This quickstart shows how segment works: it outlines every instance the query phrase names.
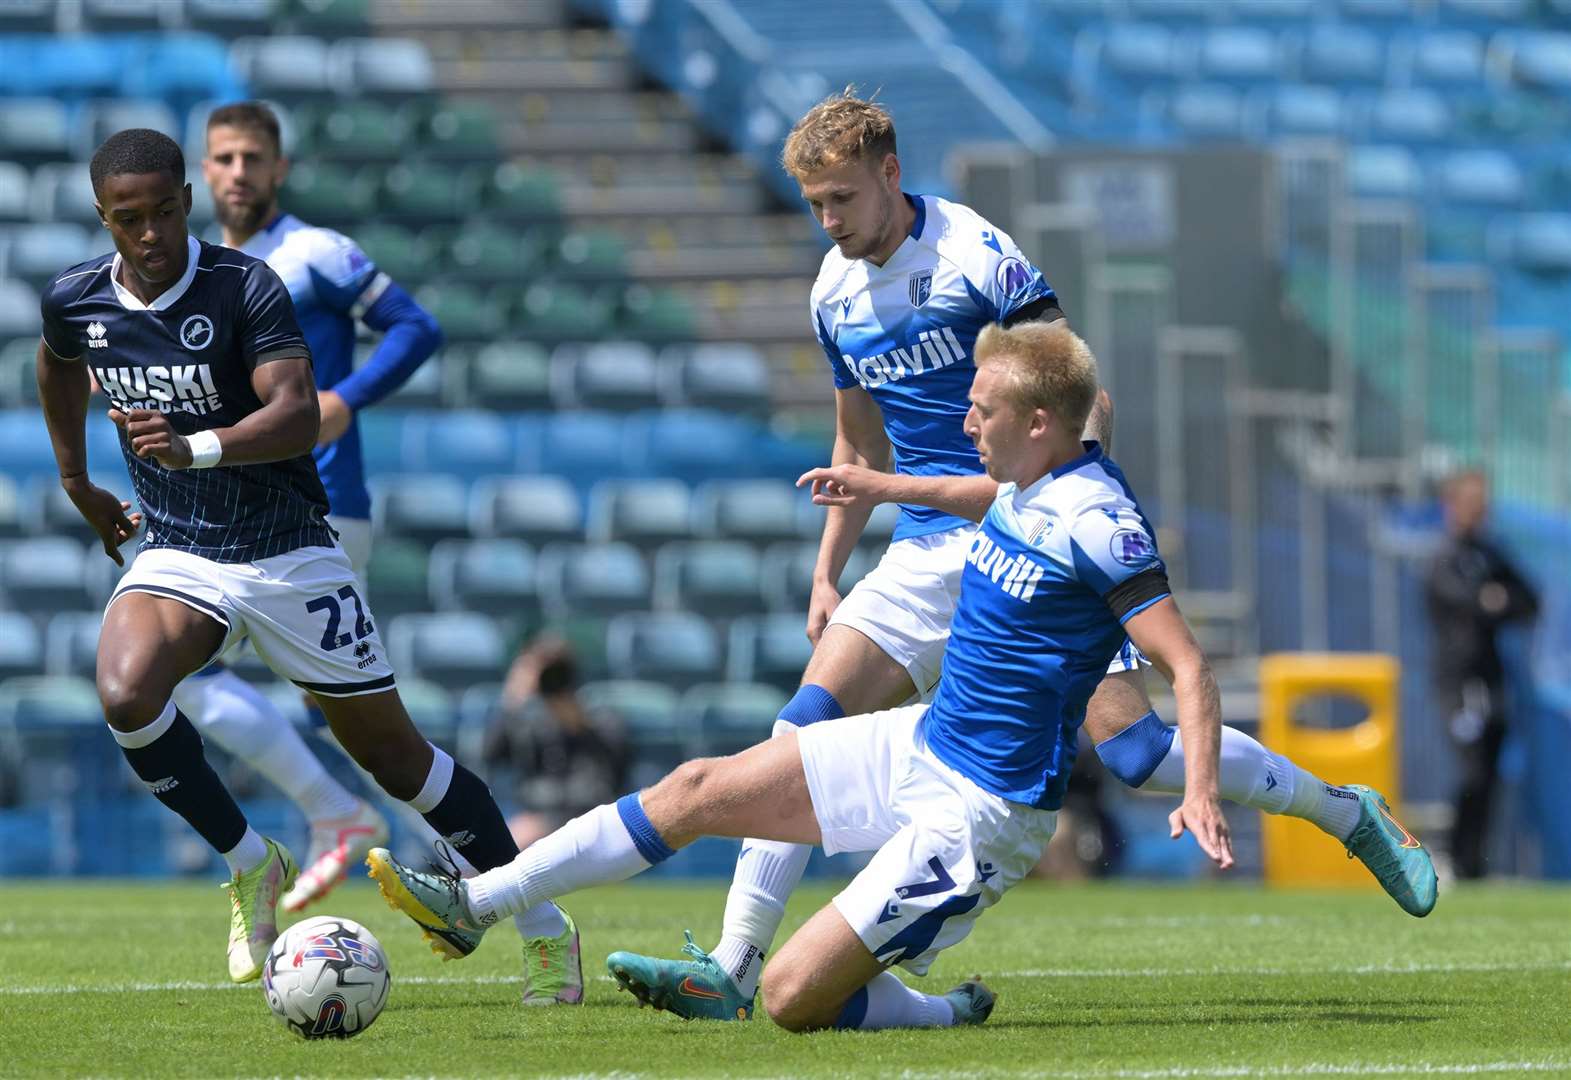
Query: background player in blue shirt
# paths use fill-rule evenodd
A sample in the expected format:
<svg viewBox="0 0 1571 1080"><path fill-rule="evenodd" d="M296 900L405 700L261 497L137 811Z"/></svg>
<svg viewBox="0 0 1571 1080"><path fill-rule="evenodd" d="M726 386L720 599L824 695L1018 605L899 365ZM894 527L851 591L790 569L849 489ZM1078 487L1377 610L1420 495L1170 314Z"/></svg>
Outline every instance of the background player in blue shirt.
<svg viewBox="0 0 1571 1080"><path fill-rule="evenodd" d="M381 848L370 855L373 876L420 899L401 908L428 928L480 923L579 888L632 876L701 835L766 837L838 851L874 851L864 870L771 956L762 978L770 1017L789 1030L949 1026L986 1020L995 997L976 979L939 996L918 992L886 969L895 964L924 975L938 952L964 939L980 914L1030 871L1050 838L1088 700L1128 635L1172 682L1188 750L1184 799L1171 818L1175 836L1188 829L1221 869L1233 863L1217 787L1220 705L1211 670L1170 595L1154 536L1116 466L1080 435L1097 392L1095 364L1084 344L1065 327L1035 324L1011 330L990 326L976 344L977 369L966 426L999 490L968 550L950 646L934 701L790 729L733 757L688 762L652 788L598 808L530 847L510 865L461 883L401 867ZM614 952L606 963L619 983L658 1008L690 989L642 982L628 969L638 958Z"/></svg>
<svg viewBox="0 0 1571 1080"><path fill-rule="evenodd" d="M116 251L65 270L44 292L37 368L40 393L64 489L118 564L120 546L146 523L145 541L108 603L97 654L97 687L107 721L132 768L159 800L186 820L228 863L232 876L228 973L237 983L256 979L276 934L275 904L298 874L289 852L254 831L206 760L200 735L170 697L180 681L247 637L273 671L312 694L347 751L393 797L407 802L475 865L501 865L518 851L484 782L420 736L401 703L379 634L347 557L326 522L327 498L310 455L320 425L310 354L281 281L264 262L188 235L191 194L179 145L156 131L131 128L108 138L89 165L99 213ZM90 482L85 443L90 370L108 397L141 512ZM461 956L474 942L460 932L439 939L446 952Z"/></svg>

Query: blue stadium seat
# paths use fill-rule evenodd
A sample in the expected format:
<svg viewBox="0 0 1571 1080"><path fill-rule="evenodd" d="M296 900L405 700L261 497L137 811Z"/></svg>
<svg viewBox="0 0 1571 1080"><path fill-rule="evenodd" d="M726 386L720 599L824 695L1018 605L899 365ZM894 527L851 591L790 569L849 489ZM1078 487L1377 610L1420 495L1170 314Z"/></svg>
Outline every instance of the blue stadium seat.
<svg viewBox="0 0 1571 1080"><path fill-rule="evenodd" d="M70 223L53 223L11 227L6 232L9 238L4 245L5 257L4 264L9 275L23 280L40 289L60 275L66 268L101 254L100 241L84 227Z"/></svg>
<svg viewBox="0 0 1571 1080"><path fill-rule="evenodd" d="M1509 154L1497 150L1478 149L1454 151L1440 161L1437 179L1438 189L1443 198L1452 203L1503 208L1519 206L1524 196L1527 185L1521 169Z"/></svg>
<svg viewBox="0 0 1571 1080"><path fill-rule="evenodd" d="M726 618L763 611L760 557L753 546L735 541L698 541L667 544L656 553L654 580L654 604L662 610L687 610L711 618Z"/></svg>
<svg viewBox="0 0 1571 1080"><path fill-rule="evenodd" d="M535 342L518 341L488 342L476 351L470 363L467 385L468 400L487 407L505 410L527 410L548 408L551 401L550 382L550 361L544 349Z"/></svg>
<svg viewBox="0 0 1571 1080"><path fill-rule="evenodd" d="M410 540L383 536L375 540L365 572L370 604L376 618L385 619L402 614L428 612L431 606L429 582L429 550L426 544Z"/></svg>
<svg viewBox="0 0 1571 1080"><path fill-rule="evenodd" d="M1272 32L1255 27L1225 26L1210 29L1203 34L1199 42L1198 59L1201 76L1211 80L1255 85L1278 80L1281 74L1282 58L1277 38Z"/></svg>
<svg viewBox="0 0 1571 1080"><path fill-rule="evenodd" d="M1102 65L1117 75L1136 80L1162 80L1178 75L1178 43L1174 34L1165 27L1157 25L1112 23L1106 26L1100 54Z"/></svg>
<svg viewBox="0 0 1571 1080"><path fill-rule="evenodd" d="M41 636L33 621L25 615L11 611L0 611L0 679L36 674L43 669L43 645Z"/></svg>
<svg viewBox="0 0 1571 1080"><path fill-rule="evenodd" d="M1301 61L1304 76L1309 79L1337 84L1384 82L1386 70L1381 37L1370 31L1347 24L1319 23L1309 31L1304 41Z"/></svg>
<svg viewBox="0 0 1571 1080"><path fill-rule="evenodd" d="M1402 147L1386 146L1359 146L1352 149L1347 159L1347 175L1349 187L1355 194L1391 198L1414 198L1421 193L1424 181L1421 169L1413 155Z"/></svg>
<svg viewBox="0 0 1571 1080"><path fill-rule="evenodd" d="M83 546L75 540L57 536L41 539L15 540L0 543L0 582L11 607L24 612L42 612L85 609L92 606L86 583Z"/></svg>
<svg viewBox="0 0 1571 1080"><path fill-rule="evenodd" d="M454 694L464 688L465 682L448 685L424 678L409 678L400 673L397 686L400 697L417 729L430 740L450 753L454 753L457 745L459 716Z"/></svg>
<svg viewBox="0 0 1571 1080"><path fill-rule="evenodd" d="M1242 137L1243 99L1239 92L1226 86L1212 84L1206 85L1183 86L1174 92L1168 103L1169 118L1178 131L1188 139L1196 141L1237 141Z"/></svg>
<svg viewBox="0 0 1571 1080"><path fill-rule="evenodd" d="M650 578L645 561L634 548L626 544L550 544L541 550L538 562L541 596L547 615L557 620L576 616L600 616L626 611L648 609L651 591Z"/></svg>
<svg viewBox="0 0 1571 1080"><path fill-rule="evenodd" d="M805 614L811 595L812 581L818 553L818 543L810 541L772 543L764 552L762 566L763 596L770 612ZM879 556L866 548L857 548L849 557L837 585L843 597L878 560Z"/></svg>
<svg viewBox="0 0 1571 1080"><path fill-rule="evenodd" d="M103 141L116 132L129 128L150 128L168 135L178 142L184 133L181 121L173 109L162 101L149 98L139 99L90 100L78 113L73 132L73 146L75 157L87 161Z"/></svg>
<svg viewBox="0 0 1571 1080"><path fill-rule="evenodd" d="M66 221L101 227L96 210L96 197L92 188L87 166L83 164L45 164L34 170L31 197L37 219L41 221ZM106 245L101 249L107 251L111 245Z"/></svg>
<svg viewBox="0 0 1571 1080"><path fill-rule="evenodd" d="M719 755L735 753L770 737L776 719L788 700L787 695L777 687L754 683L718 683L695 686L683 695L680 705L680 713L689 723L696 723L703 734L705 755Z"/></svg>
<svg viewBox="0 0 1571 1080"><path fill-rule="evenodd" d="M406 381L396 388L385 401L388 407L396 409L407 409L438 408L448 401L446 373L449 351L444 350L416 368ZM372 343L364 342L357 345L355 352L355 363L357 367L364 363L377 347Z"/></svg>
<svg viewBox="0 0 1571 1080"><path fill-rule="evenodd" d="M1478 85L1484 77L1484 49L1482 39L1475 33L1455 30L1433 30L1415 37L1406 46L1414 82L1426 84L1442 84L1448 87Z"/></svg>
<svg viewBox="0 0 1571 1080"><path fill-rule="evenodd" d="M1130 14L1139 19L1168 19L1190 26L1208 19L1216 11L1212 0L1127 0ZM1104 14L1108 5L1104 3Z"/></svg>
<svg viewBox="0 0 1571 1080"><path fill-rule="evenodd" d="M90 679L69 676L25 675L6 678L0 685L0 721L7 721L21 732L50 733L59 736L62 747L72 747L86 757L94 753L93 747L82 744L82 738L89 733L96 738L107 737L108 733L102 730L103 713L94 684Z"/></svg>
<svg viewBox="0 0 1571 1080"><path fill-rule="evenodd" d="M36 409L15 409L0 412L0 470L17 477L24 477L34 474L58 475L51 442L41 412ZM32 304L31 331L37 333L38 305L36 294L18 283L19 294L12 289L13 282L0 281L0 335L8 331L8 296L18 296Z"/></svg>
<svg viewBox="0 0 1571 1080"><path fill-rule="evenodd" d="M1355 19L1376 21L1383 20L1416 20L1418 13L1416 0L1340 0L1340 7L1346 15Z"/></svg>
<svg viewBox="0 0 1571 1080"><path fill-rule="evenodd" d="M241 38L231 46L231 60L236 72L254 94L260 97L280 98L291 104L309 98L318 98L331 92L332 71L329 46L318 38L301 36Z"/></svg>
<svg viewBox="0 0 1571 1080"><path fill-rule="evenodd" d="M61 101L38 97L0 99L0 157L28 165L65 160L70 154L70 127L68 106Z"/></svg>
<svg viewBox="0 0 1571 1080"><path fill-rule="evenodd" d="M1369 105L1369 133L1378 141L1414 143L1434 143L1443 141L1454 134L1453 117L1445 99L1438 93L1425 89L1397 89L1383 91Z"/></svg>
<svg viewBox="0 0 1571 1080"><path fill-rule="evenodd" d="M635 678L658 681L678 690L719 678L723 670L723 655L719 637L708 620L691 612L630 612L613 617L607 625L606 638L607 659L611 670Z"/></svg>
<svg viewBox="0 0 1571 1080"><path fill-rule="evenodd" d="M10 33L54 30L60 6L57 0L9 0L0 7L0 33Z"/></svg>
<svg viewBox="0 0 1571 1080"><path fill-rule="evenodd" d="M1519 82L1527 86L1562 93L1571 92L1571 33L1525 32L1509 39L1510 47L1509 54L1511 75Z"/></svg>
<svg viewBox="0 0 1571 1080"><path fill-rule="evenodd" d="M553 397L560 407L629 411L656 407L659 402L656 365L653 352L647 345L635 342L605 342L588 345L561 344L552 352L551 367Z"/></svg>
<svg viewBox="0 0 1571 1080"><path fill-rule="evenodd" d="M605 481L595 485L589 496L586 534L592 542L624 541L646 551L669 541L683 539L690 535L691 499L688 487L679 481L652 479L633 481Z"/></svg>
<svg viewBox="0 0 1571 1080"><path fill-rule="evenodd" d="M537 544L578 539L583 533L583 515L578 494L570 483L558 476L508 476L480 479L471 492L470 515L472 530L477 536L517 539Z"/></svg>
<svg viewBox="0 0 1571 1080"><path fill-rule="evenodd" d="M1285 22L1307 19L1321 6L1316 0L1230 0L1231 15L1240 21Z"/></svg>
<svg viewBox="0 0 1571 1080"><path fill-rule="evenodd" d="M728 640L727 679L733 682L756 682L771 685L787 693L794 692L812 654L812 646L805 634L805 615L800 613L738 618L731 623Z"/></svg>
<svg viewBox="0 0 1571 1080"><path fill-rule="evenodd" d="M179 15L178 6L172 12L166 0L81 0L81 14L85 30L98 33L133 32L156 32L166 28L171 14Z"/></svg>
<svg viewBox="0 0 1571 1080"><path fill-rule="evenodd" d="M758 425L733 416L702 410L670 410L641 416L629 428L629 442L636 459L653 475L676 477L691 482L755 474L764 470L760 467L759 444L763 434Z"/></svg>
<svg viewBox="0 0 1571 1080"><path fill-rule="evenodd" d="M771 410L771 385L769 369L761 354L751 345L727 343L667 348L661 356L661 396L666 405L710 409L738 415L766 417Z"/></svg>
<svg viewBox="0 0 1571 1080"><path fill-rule="evenodd" d="M83 35L71 35L49 38L49 48L38 48L24 41L8 59L9 77L15 79L13 92L25 96L42 96L74 102L95 98L109 98L117 94L130 40L122 37Z"/></svg>
<svg viewBox="0 0 1571 1080"><path fill-rule="evenodd" d="M391 534L426 543L467 536L467 494L463 482L453 477L440 474L395 474L375 477L370 482L373 498L373 516L378 534Z"/></svg>
<svg viewBox="0 0 1571 1080"><path fill-rule="evenodd" d="M430 563L430 590L432 607L439 610L466 610L513 618L533 618L539 615L540 604L534 551L520 540L504 540L441 541L432 548Z"/></svg>
<svg viewBox="0 0 1571 1080"><path fill-rule="evenodd" d="M1519 216L1514 224L1513 261L1522 269L1538 273L1564 274L1571 271L1571 213L1533 213Z"/></svg>
<svg viewBox="0 0 1571 1080"><path fill-rule="evenodd" d="M405 97L427 94L435 90L435 75L429 52L424 43L411 39L372 38L343 40L334 45L332 58L338 90L346 95Z"/></svg>
<svg viewBox="0 0 1571 1080"><path fill-rule="evenodd" d="M15 161L0 160L0 223L23 222L30 220L30 172L25 166ZM4 154L4 149L0 147L0 154Z"/></svg>
<svg viewBox="0 0 1571 1080"><path fill-rule="evenodd" d="M1533 20L1532 0L1438 0L1439 14L1442 19L1448 20L1461 19L1485 26L1494 25L1520 25Z"/></svg>
<svg viewBox="0 0 1571 1080"><path fill-rule="evenodd" d="M23 515L23 505L20 495L20 489L14 480L8 476L0 475L0 538L12 538L20 536L28 524Z"/></svg>
<svg viewBox="0 0 1571 1080"><path fill-rule="evenodd" d="M366 471L372 475L387 472L397 472L406 469L403 432L410 414L405 411L384 407L358 412L356 419Z"/></svg>
<svg viewBox="0 0 1571 1080"><path fill-rule="evenodd" d="M513 430L497 413L481 410L457 410L411 413L405 423L403 430L405 460L408 467L426 471L449 473L468 478L515 471L517 457Z"/></svg>
<svg viewBox="0 0 1571 1080"><path fill-rule="evenodd" d="M711 481L695 491L693 502L693 532L712 539L739 539L761 544L799 539L805 536L799 505L808 498L788 480Z"/></svg>
<svg viewBox="0 0 1571 1080"><path fill-rule="evenodd" d="M600 479L627 476L635 472L631 464L634 459L627 452L626 420L610 413L582 411L550 414L539 428L538 456L534 466L542 472L561 475L582 487Z"/></svg>
<svg viewBox="0 0 1571 1080"><path fill-rule="evenodd" d="M1330 87L1284 84L1264 92L1257 99L1265 129L1276 135L1337 135L1343 130L1344 113L1341 95Z"/></svg>
<svg viewBox="0 0 1571 1080"><path fill-rule="evenodd" d="M45 633L45 655L44 670L49 674L94 678L96 670L96 655L103 617L100 611L61 611L49 617Z"/></svg>
<svg viewBox="0 0 1571 1080"><path fill-rule="evenodd" d="M433 614L407 614L388 619L382 632L392 665L402 678L407 672L449 688L455 688L482 681L494 680L508 662L503 635L489 616L467 612L445 612Z"/></svg>

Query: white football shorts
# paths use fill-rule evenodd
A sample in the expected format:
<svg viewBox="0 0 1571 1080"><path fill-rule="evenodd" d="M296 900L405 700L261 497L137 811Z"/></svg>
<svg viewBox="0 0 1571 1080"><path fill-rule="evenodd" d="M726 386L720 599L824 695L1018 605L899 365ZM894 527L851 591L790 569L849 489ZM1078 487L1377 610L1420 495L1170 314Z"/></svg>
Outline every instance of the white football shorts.
<svg viewBox="0 0 1571 1080"><path fill-rule="evenodd" d="M930 702L939 680L966 561L977 536L978 526L966 525L942 532L892 542L877 565L851 589L829 619L829 625L842 624L862 633L906 670L922 702ZM1150 662L1127 640L1108 667L1108 674L1134 670Z"/></svg>
<svg viewBox="0 0 1571 1080"><path fill-rule="evenodd" d="M217 660L248 638L260 658L273 672L312 693L337 698L385 691L394 687L394 673L349 559L343 548L314 546L247 563L221 563L175 549L157 548L140 551L110 597L109 605L128 592L144 592L173 599L211 617L225 628L226 638L211 659Z"/></svg>
<svg viewBox="0 0 1571 1080"><path fill-rule="evenodd" d="M1033 869L1054 832L1057 813L1010 802L985 791L932 755L920 738L919 723L928 706L917 704L871 714L817 723L796 730L800 753L825 852L876 851L869 864L831 901L874 956L922 976L939 952L964 939L977 917Z"/></svg>

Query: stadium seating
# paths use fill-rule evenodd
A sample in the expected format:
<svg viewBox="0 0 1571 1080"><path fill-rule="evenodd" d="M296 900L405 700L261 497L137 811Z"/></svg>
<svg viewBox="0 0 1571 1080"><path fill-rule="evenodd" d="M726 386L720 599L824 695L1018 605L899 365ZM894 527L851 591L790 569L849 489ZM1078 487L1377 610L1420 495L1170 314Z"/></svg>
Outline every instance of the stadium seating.
<svg viewBox="0 0 1571 1080"><path fill-rule="evenodd" d="M432 606L439 610L462 610L518 618L537 618L540 609L534 553L527 545L515 540L448 541L440 541L432 548L429 573Z"/></svg>
<svg viewBox="0 0 1571 1080"><path fill-rule="evenodd" d="M570 483L558 476L511 476L478 481L472 492L470 518L476 536L515 538L537 544L575 539L583 534L583 515L578 495Z"/></svg>
<svg viewBox="0 0 1571 1080"><path fill-rule="evenodd" d="M590 495L587 535L591 540L603 542L617 539L648 551L669 541L685 538L689 533L691 512L689 491L686 485L674 480L641 480L637 481L605 481L595 486Z"/></svg>
<svg viewBox="0 0 1571 1080"><path fill-rule="evenodd" d="M762 741L770 736L775 721L787 701L787 695L776 687L749 683L718 683L696 685L682 696L679 707L682 716L699 727L703 734L706 754L716 755L734 753Z"/></svg>
<svg viewBox="0 0 1571 1080"><path fill-rule="evenodd" d="M664 545L657 553L654 574L654 604L663 610L700 612L711 619L759 612L763 606L761 591L762 574L760 557L752 545L731 541L699 541Z"/></svg>
<svg viewBox="0 0 1571 1080"><path fill-rule="evenodd" d="M539 554L540 593L547 615L553 619L564 620L583 615L610 615L620 611L648 609L651 593L651 581L647 566L635 548L623 543L581 544L556 543L545 546Z"/></svg>
<svg viewBox="0 0 1571 1080"><path fill-rule="evenodd" d="M443 612L434 614L413 614L397 616L385 622L384 640L396 671L407 672L453 690L492 678L505 667L508 658L505 653L506 643L492 619L473 612Z"/></svg>
<svg viewBox="0 0 1571 1080"><path fill-rule="evenodd" d="M724 654L715 628L703 617L686 610L654 613L627 612L612 618L606 628L606 654L611 669L631 677L658 681L677 689L683 689L719 678L724 671Z"/></svg>

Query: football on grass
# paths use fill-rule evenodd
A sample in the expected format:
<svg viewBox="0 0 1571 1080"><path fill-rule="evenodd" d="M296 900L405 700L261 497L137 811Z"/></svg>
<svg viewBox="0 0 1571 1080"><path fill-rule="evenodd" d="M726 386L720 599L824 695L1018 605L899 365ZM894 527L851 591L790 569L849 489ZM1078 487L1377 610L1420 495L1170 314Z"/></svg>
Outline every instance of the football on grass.
<svg viewBox="0 0 1571 1080"><path fill-rule="evenodd" d="M293 1033L307 1039L352 1037L366 1030L383 1010L391 986L385 952L370 931L350 919L322 915L291 925L275 941L263 969L262 986L270 1009Z"/></svg>

